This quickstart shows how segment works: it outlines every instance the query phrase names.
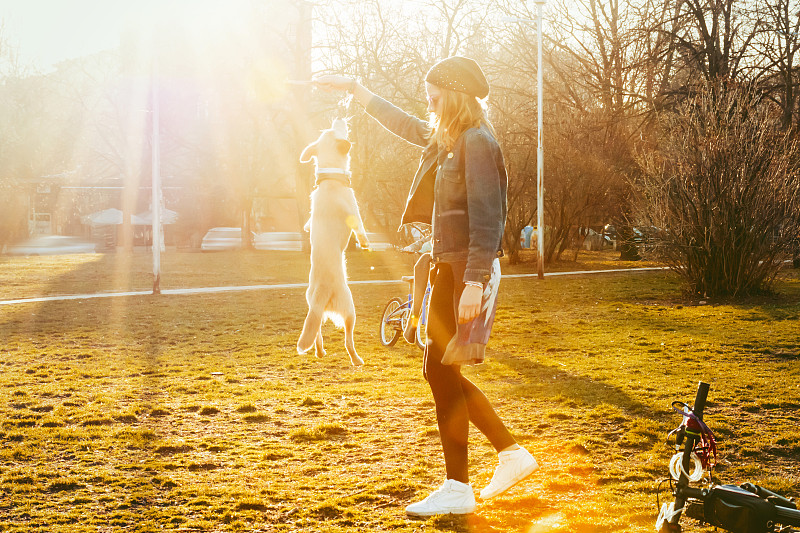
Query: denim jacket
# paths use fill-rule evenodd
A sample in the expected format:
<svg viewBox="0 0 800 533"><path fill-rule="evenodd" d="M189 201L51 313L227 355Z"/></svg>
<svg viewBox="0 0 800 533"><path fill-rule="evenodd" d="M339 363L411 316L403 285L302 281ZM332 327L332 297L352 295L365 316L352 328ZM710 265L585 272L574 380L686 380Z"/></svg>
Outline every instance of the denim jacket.
<svg viewBox="0 0 800 533"><path fill-rule="evenodd" d="M374 95L365 110L390 131L411 143L424 148L407 200L400 225L415 222L431 223L433 228L433 241L432 256L434 262L466 262L463 281L489 282L493 260L502 255L502 242L507 210L507 176L500 147L486 124L469 129L459 137L451 151L439 150L436 144L431 142L431 131L427 122L408 114L385 100Z"/></svg>

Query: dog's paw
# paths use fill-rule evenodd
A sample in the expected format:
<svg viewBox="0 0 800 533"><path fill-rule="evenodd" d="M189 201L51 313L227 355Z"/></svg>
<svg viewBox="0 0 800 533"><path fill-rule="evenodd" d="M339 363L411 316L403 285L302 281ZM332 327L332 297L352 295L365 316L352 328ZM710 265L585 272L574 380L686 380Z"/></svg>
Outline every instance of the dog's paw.
<svg viewBox="0 0 800 533"><path fill-rule="evenodd" d="M363 366L364 362L362 358L356 354L352 354L350 355L351 363L352 365L358 367Z"/></svg>

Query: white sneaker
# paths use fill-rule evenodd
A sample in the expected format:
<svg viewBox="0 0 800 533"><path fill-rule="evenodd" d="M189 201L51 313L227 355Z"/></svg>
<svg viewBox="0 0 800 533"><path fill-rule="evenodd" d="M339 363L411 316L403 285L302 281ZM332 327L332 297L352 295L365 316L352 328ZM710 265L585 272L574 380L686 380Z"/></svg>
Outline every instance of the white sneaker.
<svg viewBox="0 0 800 533"><path fill-rule="evenodd" d="M532 455L525 448L520 448L515 450L500 452L498 455L499 463L490 482L480 493L481 499L488 499L498 495L504 492L533 473L538 468L538 464Z"/></svg>
<svg viewBox="0 0 800 533"><path fill-rule="evenodd" d="M471 485L459 482L452 479L447 479L441 487L432 493L422 501L412 504L406 507L406 514L418 517L427 517L442 514L469 514L475 511L476 503L474 495Z"/></svg>

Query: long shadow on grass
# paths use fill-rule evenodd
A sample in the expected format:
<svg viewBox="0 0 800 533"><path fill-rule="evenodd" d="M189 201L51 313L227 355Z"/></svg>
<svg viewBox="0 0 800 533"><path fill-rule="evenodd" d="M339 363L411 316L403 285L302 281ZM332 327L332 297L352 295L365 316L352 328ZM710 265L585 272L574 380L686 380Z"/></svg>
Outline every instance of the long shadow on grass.
<svg viewBox="0 0 800 533"><path fill-rule="evenodd" d="M785 270L779 277L773 285L770 293L748 297L743 299L718 299L714 300L691 297L682 292L679 285L671 285L672 291L647 291L641 287L630 296L619 300L632 304L640 304L644 301L652 301L669 306L673 305L691 307L697 306L711 311L728 308L739 311L742 316L738 319L748 322L796 320L800 317L800 270ZM662 319L661 325L674 325ZM681 321L676 321L680 325L684 325ZM750 311L750 315L745 314Z"/></svg>
<svg viewBox="0 0 800 533"><path fill-rule="evenodd" d="M508 367L521 376L523 382L512 387L508 392L508 396L517 398L528 397L547 400L557 398L571 400L582 406L593 407L602 403L616 406L629 414L658 420L664 416L662 412L656 412L650 407L636 400L622 389L586 376L580 376L555 367L542 364L528 357L519 356L503 351L495 351L493 356L496 361Z"/></svg>

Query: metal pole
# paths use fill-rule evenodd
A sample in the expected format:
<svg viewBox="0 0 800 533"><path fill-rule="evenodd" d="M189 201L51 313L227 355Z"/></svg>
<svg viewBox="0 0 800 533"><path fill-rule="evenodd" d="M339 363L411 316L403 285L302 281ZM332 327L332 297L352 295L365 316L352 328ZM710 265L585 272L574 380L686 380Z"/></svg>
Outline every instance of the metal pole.
<svg viewBox="0 0 800 533"><path fill-rule="evenodd" d="M299 80L310 80L312 73L312 50L313 40L312 29L314 4L305 0L301 0L295 3L298 11L297 33L294 52L295 68L295 77ZM310 96L310 87L306 85L295 88L290 104L294 118L294 144L298 153L309 140L313 134L311 130L308 109L308 104ZM303 228L303 221L307 219L310 207L309 199L312 181L307 166L295 161L295 179L296 201L299 225L298 229L302 237L302 250L306 253L310 252L310 242L308 234Z"/></svg>
<svg viewBox="0 0 800 533"><path fill-rule="evenodd" d="M537 6L537 109L538 113L537 134L538 141L537 154L537 236L538 258L538 279L544 279L544 205L543 166L543 83L542 50L543 36L542 25L544 0L536 0Z"/></svg>
<svg viewBox="0 0 800 533"><path fill-rule="evenodd" d="M160 159L159 102L158 79L158 52L154 42L152 74L152 104L153 108L152 121L152 183L151 210L153 266L154 283L153 288L153 294L160 294L160 276L161 264L160 259L162 238L161 237L161 190Z"/></svg>

